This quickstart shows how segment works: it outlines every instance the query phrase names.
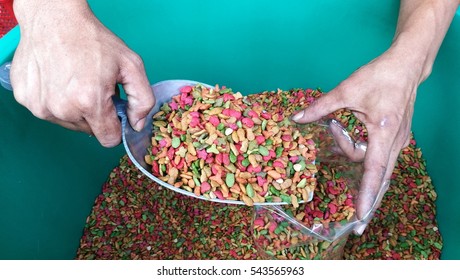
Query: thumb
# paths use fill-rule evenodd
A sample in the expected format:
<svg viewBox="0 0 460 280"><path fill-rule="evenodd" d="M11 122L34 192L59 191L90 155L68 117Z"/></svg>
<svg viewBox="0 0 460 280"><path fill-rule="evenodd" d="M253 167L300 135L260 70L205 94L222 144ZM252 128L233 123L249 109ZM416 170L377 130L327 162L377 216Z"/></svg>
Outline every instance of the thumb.
<svg viewBox="0 0 460 280"><path fill-rule="evenodd" d="M145 72L143 64L142 63L128 69L125 69L120 81L124 89L128 99L127 108L127 116L130 124L136 131L140 131L144 127L146 120L148 114L155 104L155 98L152 89Z"/></svg>
<svg viewBox="0 0 460 280"><path fill-rule="evenodd" d="M345 107L342 99L340 94L335 90L333 90L328 93L322 96L314 102L308 107L294 115L292 118L293 121L299 123L309 123L318 120L327 115Z"/></svg>

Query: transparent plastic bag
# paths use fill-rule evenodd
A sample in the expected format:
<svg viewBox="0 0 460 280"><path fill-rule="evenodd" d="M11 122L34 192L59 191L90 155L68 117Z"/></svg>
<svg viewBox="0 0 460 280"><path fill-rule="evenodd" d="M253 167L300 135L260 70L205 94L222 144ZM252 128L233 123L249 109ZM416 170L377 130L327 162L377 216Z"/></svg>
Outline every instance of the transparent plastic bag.
<svg viewBox="0 0 460 280"><path fill-rule="evenodd" d="M294 219L283 214L282 210L271 207L262 206L255 208L254 222L253 226L254 242L256 248L259 256L265 259L283 259L326 260L336 260L343 259L344 248L349 236L349 232L344 232L344 234L332 241L323 240L311 230L302 225L302 223ZM263 221L264 226L261 226L261 221Z"/></svg>
<svg viewBox="0 0 460 280"><path fill-rule="evenodd" d="M12 88L10 80L10 74L11 62L6 62L0 66L0 85L6 89L10 91L12 91Z"/></svg>
<svg viewBox="0 0 460 280"><path fill-rule="evenodd" d="M299 124L299 129L304 133L314 133L318 150L316 163L319 171L316 175L318 183L313 196L313 200L305 203L296 208L290 205L264 206L256 206L254 210L253 231L254 242L261 256L266 258L283 259L342 259L344 247L350 233L358 226L367 224L372 217L376 209L376 203L386 190L386 186L382 186L379 195L376 199L371 210L361 219L357 218L355 207L359 194L359 189L363 171L363 164L359 162L354 162L341 154L336 142L337 137L344 137L358 149L365 151L366 145L355 141L346 130L336 120L323 120L315 124L303 126ZM335 131L331 132L331 126L334 126Z"/></svg>

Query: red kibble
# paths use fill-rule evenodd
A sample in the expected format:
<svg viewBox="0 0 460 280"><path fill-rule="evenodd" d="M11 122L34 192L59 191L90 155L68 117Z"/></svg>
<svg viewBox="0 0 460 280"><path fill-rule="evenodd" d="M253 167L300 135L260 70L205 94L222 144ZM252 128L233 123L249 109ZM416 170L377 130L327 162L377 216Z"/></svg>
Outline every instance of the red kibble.
<svg viewBox="0 0 460 280"><path fill-rule="evenodd" d="M288 159L293 163L296 163L298 161L299 157L297 156L292 156Z"/></svg>
<svg viewBox="0 0 460 280"><path fill-rule="evenodd" d="M200 119L198 118L193 117L189 125L190 127L194 128L198 126L199 126L200 122Z"/></svg>
<svg viewBox="0 0 460 280"><path fill-rule="evenodd" d="M218 199L224 200L225 198L220 190L216 190L215 192L214 190L214 193Z"/></svg>
<svg viewBox="0 0 460 280"><path fill-rule="evenodd" d="M185 159L183 158L181 158L179 162L176 166L177 170L178 168L179 170L183 168L185 163Z"/></svg>
<svg viewBox="0 0 460 280"><path fill-rule="evenodd" d="M335 214L337 211L337 207L338 209L337 205L336 205L333 203L329 203L328 206L330 214Z"/></svg>
<svg viewBox="0 0 460 280"><path fill-rule="evenodd" d="M242 112L238 111L231 109L230 109L227 108L222 111L222 114L230 117L235 117L236 119L240 119L242 114L240 113Z"/></svg>
<svg viewBox="0 0 460 280"><path fill-rule="evenodd" d="M273 167L284 168L286 167L284 163L283 162L279 160L275 160L273 163Z"/></svg>
<svg viewBox="0 0 460 280"><path fill-rule="evenodd" d="M201 182L200 189L201 193L203 194L209 191L210 191L211 187L211 185L207 182L203 182L202 184Z"/></svg>
<svg viewBox="0 0 460 280"><path fill-rule="evenodd" d="M192 90L193 89L192 86L185 86L181 88L180 91L182 93L190 93Z"/></svg>
<svg viewBox="0 0 460 280"><path fill-rule="evenodd" d="M231 123L227 124L228 127L234 130L237 130L238 128L237 124L235 123Z"/></svg>
<svg viewBox="0 0 460 280"><path fill-rule="evenodd" d="M259 165L255 167L251 165L250 164L247 168L247 172L256 173L260 172L262 171L262 167L263 166Z"/></svg>
<svg viewBox="0 0 460 280"><path fill-rule="evenodd" d="M210 116L210 117L208 121L214 126L217 127L220 123L220 121L218 117L214 115Z"/></svg>
<svg viewBox="0 0 460 280"><path fill-rule="evenodd" d="M235 165L241 172L245 172L247 169L247 167L243 166L241 161L237 161L235 164Z"/></svg>
<svg viewBox="0 0 460 280"><path fill-rule="evenodd" d="M345 206L353 207L354 205L353 201L351 200L353 199L347 198L344 203Z"/></svg>
<svg viewBox="0 0 460 280"><path fill-rule="evenodd" d="M233 94L224 93L223 96L224 102L231 101L235 100L235 98Z"/></svg>
<svg viewBox="0 0 460 280"><path fill-rule="evenodd" d="M257 182L259 186L263 186L267 180L264 178L260 176L257 176Z"/></svg>
<svg viewBox="0 0 460 280"><path fill-rule="evenodd" d="M271 221L269 227L268 226L268 231L271 233L273 233L277 227L277 223L273 221Z"/></svg>
<svg viewBox="0 0 460 280"><path fill-rule="evenodd" d="M328 188L327 186L327 192L333 195L336 195L340 193L341 191L333 186L329 186Z"/></svg>
<svg viewBox="0 0 460 280"><path fill-rule="evenodd" d="M153 174L157 175L157 174L161 173L159 171L159 166L158 162L154 161L152 163L152 170Z"/></svg>
<svg viewBox="0 0 460 280"><path fill-rule="evenodd" d="M257 135L255 138L256 141L258 145L260 145L264 143L266 139L265 138L263 135Z"/></svg>
<svg viewBox="0 0 460 280"><path fill-rule="evenodd" d="M241 121L243 124L245 126L249 128L255 127L254 126L254 121L252 119L248 118L243 118Z"/></svg>
<svg viewBox="0 0 460 280"><path fill-rule="evenodd" d="M318 210L314 210L312 213L313 217L319 218L323 219L323 214L324 216L323 212Z"/></svg>
<svg viewBox="0 0 460 280"><path fill-rule="evenodd" d="M197 150L196 153L197 151L197 156L199 159L203 159L206 160L208 155L206 151L207 150L201 149L203 150Z"/></svg>
<svg viewBox="0 0 460 280"><path fill-rule="evenodd" d="M255 111L251 110L249 111L248 112L248 117L253 118L257 118L259 117L257 113Z"/></svg>
<svg viewBox="0 0 460 280"><path fill-rule="evenodd" d="M266 112L262 112L260 116L265 119L267 120L271 119L272 115L270 113Z"/></svg>
<svg viewBox="0 0 460 280"><path fill-rule="evenodd" d="M283 141L290 142L292 141L292 139L291 135L287 134L283 134L281 138Z"/></svg>
<svg viewBox="0 0 460 280"><path fill-rule="evenodd" d="M229 154L227 153L222 153L222 161L225 166L231 165L230 164L231 162L230 161Z"/></svg>
<svg viewBox="0 0 460 280"><path fill-rule="evenodd" d="M221 152L219 155L218 153L215 157L215 163L218 165L222 165L223 161L223 155Z"/></svg>
<svg viewBox="0 0 460 280"><path fill-rule="evenodd" d="M253 223L255 227L256 226L263 227L265 226L265 223L263 219L261 218L257 218L259 219L255 219Z"/></svg>

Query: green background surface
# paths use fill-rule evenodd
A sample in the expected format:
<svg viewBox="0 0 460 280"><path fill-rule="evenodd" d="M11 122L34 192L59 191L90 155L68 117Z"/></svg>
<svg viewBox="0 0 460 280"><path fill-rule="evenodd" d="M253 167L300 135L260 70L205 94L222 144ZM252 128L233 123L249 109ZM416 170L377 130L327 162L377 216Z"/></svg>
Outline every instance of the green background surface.
<svg viewBox="0 0 460 280"><path fill-rule="evenodd" d="M97 17L143 57L151 84L164 79L190 79L212 84L225 85L245 94L274 89L311 88L321 87L325 91L329 91L356 69L382 53L390 45L396 24L399 1L331 1L264 1L260 0L242 1L118 1L94 1L89 1ZM70 131L34 117L30 112L16 103L11 92L0 90L0 259L74 259L87 216L108 175L125 151L121 146L110 149L102 148L95 139L81 133ZM421 147L438 194L437 208L439 225L444 241L441 259L460 259L460 242L458 236L460 229L460 191L456 177L460 168L459 130L460 80L460 16L457 14L442 46L430 77L419 89L413 125L416 140ZM10 60L19 37L17 28L0 40L0 62Z"/></svg>

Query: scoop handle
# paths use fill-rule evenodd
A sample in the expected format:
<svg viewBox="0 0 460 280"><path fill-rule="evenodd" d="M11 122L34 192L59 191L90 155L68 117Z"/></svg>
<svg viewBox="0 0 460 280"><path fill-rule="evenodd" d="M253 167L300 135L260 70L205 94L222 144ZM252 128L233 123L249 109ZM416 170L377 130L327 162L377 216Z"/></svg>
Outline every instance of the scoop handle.
<svg viewBox="0 0 460 280"><path fill-rule="evenodd" d="M116 95L115 94L112 98L118 116L121 120L122 121L127 119L127 101L123 99Z"/></svg>

